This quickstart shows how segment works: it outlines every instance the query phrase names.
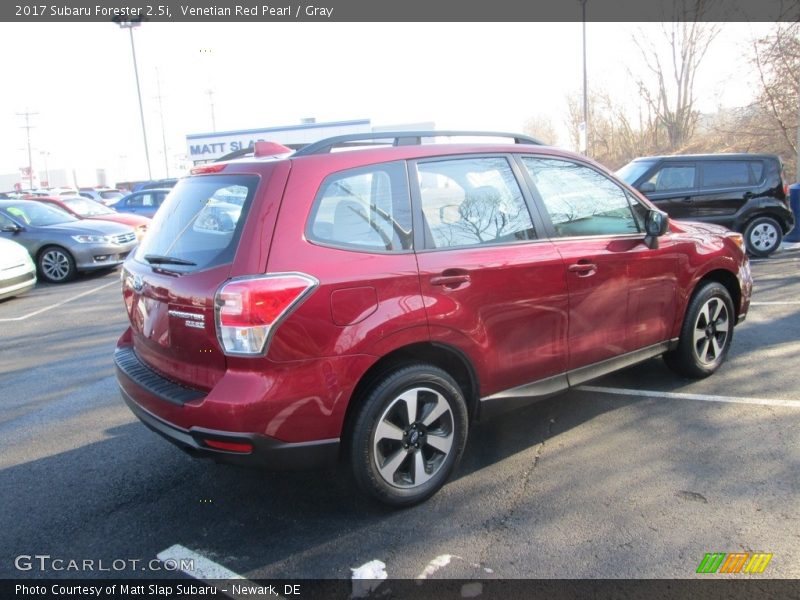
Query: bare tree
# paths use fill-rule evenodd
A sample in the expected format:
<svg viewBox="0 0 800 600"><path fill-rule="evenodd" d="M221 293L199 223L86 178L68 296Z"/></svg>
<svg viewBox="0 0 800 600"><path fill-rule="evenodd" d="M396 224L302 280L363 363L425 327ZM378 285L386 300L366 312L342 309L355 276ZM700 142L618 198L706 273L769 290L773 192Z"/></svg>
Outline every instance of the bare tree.
<svg viewBox="0 0 800 600"><path fill-rule="evenodd" d="M552 121L550 117L542 115L534 115L527 120L523 127L523 133L537 138L547 145L556 145L558 137Z"/></svg>
<svg viewBox="0 0 800 600"><path fill-rule="evenodd" d="M757 104L766 118L766 125L773 128L780 135L781 140L775 140L777 148L782 147L785 154L796 160L800 142L800 62L800 23L779 23L770 35L753 42L753 62L757 70L761 87Z"/></svg>
<svg viewBox="0 0 800 600"><path fill-rule="evenodd" d="M658 50L654 40L647 40L643 34L634 36L634 41L640 51L651 77L647 79L638 76L635 80L641 96L657 119L657 125L666 132L665 149L673 152L678 150L691 139L698 119L698 114L695 105L694 86L696 74L709 47L719 31L718 25L702 22L705 3L701 0L691 3L684 2L677 20L662 25L663 40L667 43L669 51L666 55Z"/></svg>

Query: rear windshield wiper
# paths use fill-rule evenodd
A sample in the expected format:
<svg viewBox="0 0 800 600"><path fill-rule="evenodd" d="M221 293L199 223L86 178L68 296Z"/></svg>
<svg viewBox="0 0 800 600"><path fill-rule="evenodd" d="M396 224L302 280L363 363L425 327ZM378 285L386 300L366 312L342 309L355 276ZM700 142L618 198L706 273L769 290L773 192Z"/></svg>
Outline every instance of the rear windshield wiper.
<svg viewBox="0 0 800 600"><path fill-rule="evenodd" d="M143 257L149 264L169 264L191 266L196 266L196 263L191 261L175 257L152 254L148 254Z"/></svg>

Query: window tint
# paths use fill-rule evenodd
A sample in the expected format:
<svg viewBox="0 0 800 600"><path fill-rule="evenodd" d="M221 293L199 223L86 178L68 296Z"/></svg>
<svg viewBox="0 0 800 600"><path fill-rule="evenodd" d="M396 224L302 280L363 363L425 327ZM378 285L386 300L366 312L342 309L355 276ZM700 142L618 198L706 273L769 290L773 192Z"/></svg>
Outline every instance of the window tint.
<svg viewBox="0 0 800 600"><path fill-rule="evenodd" d="M692 165L677 165L675 166L665 166L658 170L648 181L655 186L655 192L687 189L695 187L696 167Z"/></svg>
<svg viewBox="0 0 800 600"><path fill-rule="evenodd" d="M750 181L750 175L748 161L726 161L709 161L704 163L703 168L703 187L709 188L742 186L749 185Z"/></svg>
<svg viewBox="0 0 800 600"><path fill-rule="evenodd" d="M492 157L448 160L418 164L418 174L425 225L426 246L436 248L467 246L482 244L511 242L534 239L535 233L529 212L525 203L518 183L506 159Z"/></svg>
<svg viewBox="0 0 800 600"><path fill-rule="evenodd" d="M586 166L562 160L526 157L522 161L542 199L558 237L598 235L627 234L640 232L641 215L636 219L631 208L631 201L622 188L602 174Z"/></svg>
<svg viewBox="0 0 800 600"><path fill-rule="evenodd" d="M186 265L168 265L168 269L183 272L189 272L230 262L233 258L249 206L259 179L254 176L229 175L223 176L209 176L189 177L181 180L154 218L145 239L141 243L136 255L137 260L147 263L145 256L152 255L166 256L193 263Z"/></svg>
<svg viewBox="0 0 800 600"><path fill-rule="evenodd" d="M355 250L386 252L397 252L412 249L411 211L405 167L403 162L392 162L336 173L325 179L321 187L312 212L307 232L309 238L322 243Z"/></svg>
<svg viewBox="0 0 800 600"><path fill-rule="evenodd" d="M762 180L764 172L764 163L761 161L750 161L750 167L752 172L753 178L753 183L758 183Z"/></svg>

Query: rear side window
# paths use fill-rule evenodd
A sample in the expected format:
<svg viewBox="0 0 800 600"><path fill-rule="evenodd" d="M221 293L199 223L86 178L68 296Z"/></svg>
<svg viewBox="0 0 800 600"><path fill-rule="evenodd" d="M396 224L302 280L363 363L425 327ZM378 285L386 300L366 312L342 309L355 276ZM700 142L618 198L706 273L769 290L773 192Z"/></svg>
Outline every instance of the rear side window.
<svg viewBox="0 0 800 600"><path fill-rule="evenodd" d="M402 252L412 249L412 218L405 166L404 162L392 162L339 172L329 176L323 181L313 207L306 234L309 239L326 245L368 252Z"/></svg>
<svg viewBox="0 0 800 600"><path fill-rule="evenodd" d="M702 187L707 188L720 188L729 187L746 186L751 184L751 173L750 169L752 161L726 161L709 161L704 163L703 168L703 178Z"/></svg>
<svg viewBox="0 0 800 600"><path fill-rule="evenodd" d="M535 239L535 233L530 214L524 201L519 185L507 160L501 157L486 157L424 162L417 165L420 195L425 227L426 248L446 248L514 242Z"/></svg>
<svg viewBox="0 0 800 600"><path fill-rule="evenodd" d="M141 262L159 265L163 268L184 273L229 263L233 260L246 216L259 180L257 176L229 175L215 175L185 178L181 180L156 214L146 236L137 250L136 259Z"/></svg>

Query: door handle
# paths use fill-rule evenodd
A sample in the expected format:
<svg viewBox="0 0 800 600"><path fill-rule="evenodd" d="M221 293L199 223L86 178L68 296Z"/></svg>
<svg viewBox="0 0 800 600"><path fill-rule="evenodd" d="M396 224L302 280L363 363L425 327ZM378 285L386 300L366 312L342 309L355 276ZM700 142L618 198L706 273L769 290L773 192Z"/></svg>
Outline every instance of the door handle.
<svg viewBox="0 0 800 600"><path fill-rule="evenodd" d="M680 201L685 204L689 204L692 203L692 199L689 195L688 197L685 197Z"/></svg>
<svg viewBox="0 0 800 600"><path fill-rule="evenodd" d="M470 276L467 274L459 274L455 275L445 275L435 276L430 279L430 284L438 286L443 286L447 288L454 289L470 282Z"/></svg>
<svg viewBox="0 0 800 600"><path fill-rule="evenodd" d="M594 274L597 270L597 265L588 261L586 262L579 261L578 263L572 264L568 266L568 271L575 273L580 277L586 277Z"/></svg>

